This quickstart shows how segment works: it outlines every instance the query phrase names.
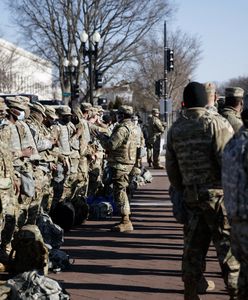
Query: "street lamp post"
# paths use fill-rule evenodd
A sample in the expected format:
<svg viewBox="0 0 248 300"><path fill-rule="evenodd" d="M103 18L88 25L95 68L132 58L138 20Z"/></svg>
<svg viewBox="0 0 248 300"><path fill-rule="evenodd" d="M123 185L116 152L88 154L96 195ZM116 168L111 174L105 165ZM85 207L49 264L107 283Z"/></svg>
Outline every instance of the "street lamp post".
<svg viewBox="0 0 248 300"><path fill-rule="evenodd" d="M81 35L81 39L83 48L83 51L84 61L87 56L88 58L88 64L89 88L90 103L93 105L94 104L93 97L95 71L96 71L94 67L94 61L96 62L97 61L98 51L98 42L99 44L101 38L100 34L96 31L92 34L90 38L86 31L83 31ZM88 40L88 46L87 48L86 44Z"/></svg>
<svg viewBox="0 0 248 300"><path fill-rule="evenodd" d="M63 96L66 98L68 97L68 99L71 98L71 107L73 104L73 102L77 100L78 95L75 94L75 88L77 87L78 77L78 65L79 63L76 57L73 57L69 59L66 57L63 62L65 78L66 91Z"/></svg>

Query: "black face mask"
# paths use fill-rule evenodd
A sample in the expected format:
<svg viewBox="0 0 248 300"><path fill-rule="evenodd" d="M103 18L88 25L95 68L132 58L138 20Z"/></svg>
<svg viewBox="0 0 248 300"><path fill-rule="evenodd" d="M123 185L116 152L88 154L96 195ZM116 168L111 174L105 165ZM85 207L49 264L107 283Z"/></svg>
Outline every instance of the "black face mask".
<svg viewBox="0 0 248 300"><path fill-rule="evenodd" d="M78 119L77 115L72 115L71 118L71 122L75 125L77 125L79 122L79 117Z"/></svg>
<svg viewBox="0 0 248 300"><path fill-rule="evenodd" d="M70 122L71 122L71 115L66 115L61 117L61 122L62 124L66 124Z"/></svg>

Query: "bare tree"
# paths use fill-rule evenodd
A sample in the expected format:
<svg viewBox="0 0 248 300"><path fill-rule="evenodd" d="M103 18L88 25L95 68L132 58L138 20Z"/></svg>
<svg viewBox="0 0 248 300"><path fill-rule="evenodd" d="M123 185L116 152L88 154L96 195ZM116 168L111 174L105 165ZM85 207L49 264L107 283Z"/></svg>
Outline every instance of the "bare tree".
<svg viewBox="0 0 248 300"><path fill-rule="evenodd" d="M63 91L69 88L65 86L66 78L63 66L63 61L66 56L69 60L75 55L80 63L77 72L77 81L82 78L86 87L85 93L87 96L87 90L89 78L88 69L88 59L84 60L83 44L80 38L83 29L89 34L90 39L95 31L100 32L102 38L99 49L97 61L93 62L95 68L105 73L111 68L121 63L126 62L133 58L134 53L138 43L147 32L158 22L163 18L167 17L171 14L172 10L169 0L15 0L17 1L7 0L17 23L29 43L31 49L44 58L52 62L58 71L59 80Z"/></svg>
<svg viewBox="0 0 248 300"><path fill-rule="evenodd" d="M242 87L240 88L244 89L246 95L248 92L248 77L246 76L240 76L236 78L233 78L229 80L218 85L218 92L220 95L224 95L226 86L227 87Z"/></svg>
<svg viewBox="0 0 248 300"><path fill-rule="evenodd" d="M132 70L134 82L134 86L136 97L136 106L142 107L149 110L159 100L155 94L155 81L164 77L164 56L163 40L156 37L155 38L150 36L150 38L145 40L141 43L136 56L136 63ZM168 47L174 50L174 70L168 74L168 84L167 89L168 97L173 99L173 106L175 110L180 106L183 89L190 79L194 72L201 57L201 40L197 37L192 37L178 29L170 35L168 39Z"/></svg>

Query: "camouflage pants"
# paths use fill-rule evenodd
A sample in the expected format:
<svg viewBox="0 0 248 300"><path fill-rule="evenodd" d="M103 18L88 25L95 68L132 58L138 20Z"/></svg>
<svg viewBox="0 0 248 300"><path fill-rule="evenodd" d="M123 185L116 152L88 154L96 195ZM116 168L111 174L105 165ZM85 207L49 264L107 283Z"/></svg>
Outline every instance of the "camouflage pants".
<svg viewBox="0 0 248 300"><path fill-rule="evenodd" d="M147 143L147 160L148 164L152 164L153 160L153 144L149 143Z"/></svg>
<svg viewBox="0 0 248 300"><path fill-rule="evenodd" d="M129 215L130 213L130 206L128 197L127 192L127 188L129 185L129 175L133 167L133 165L122 165L122 168L116 169L118 168L112 168L112 174L113 190L114 200L121 215Z"/></svg>
<svg viewBox="0 0 248 300"><path fill-rule="evenodd" d="M86 157L81 157L83 158L80 158L78 169L78 177L77 182L76 193L80 193L81 195L86 196L88 191L89 177L89 166L88 161Z"/></svg>
<svg viewBox="0 0 248 300"><path fill-rule="evenodd" d="M98 156L96 160L90 164L89 180L88 191L88 195L95 195L96 191L97 193L98 188L102 186L103 167L103 153L104 152L100 151L96 153Z"/></svg>
<svg viewBox="0 0 248 300"><path fill-rule="evenodd" d="M50 213L49 212L51 208L53 197L52 177L52 176L51 172L44 174L43 189L43 193L41 205L42 210L48 213Z"/></svg>
<svg viewBox="0 0 248 300"><path fill-rule="evenodd" d="M190 284L192 289L192 285L196 285L202 275L202 263L205 259L206 253L211 241L213 241L217 254L223 277L232 298L237 295L237 288L239 272L239 263L232 253L230 242L230 228L225 210L224 205L220 205L221 201L221 197L218 199L213 199L207 202L200 202L201 198L198 205L191 206L190 211L192 214L189 220L188 225L185 231L185 241L182 267L183 275L183 280L185 284L185 288Z"/></svg>
<svg viewBox="0 0 248 300"><path fill-rule="evenodd" d="M248 223L247 221L245 222L236 223L232 224L231 234L232 248L234 255L236 256L240 263L240 273L238 283L238 299L241 300L247 300L248 298Z"/></svg>
<svg viewBox="0 0 248 300"><path fill-rule="evenodd" d="M10 243L14 233L16 224L16 216L18 212L18 207L17 198L12 187L9 189L1 189L0 192L1 217L1 248L4 249Z"/></svg>
<svg viewBox="0 0 248 300"><path fill-rule="evenodd" d="M161 139L160 135L158 135L154 137L153 142L149 142L147 145L147 162L149 163L153 163L154 167L155 166L159 165L160 161L159 157L160 155L160 149Z"/></svg>
<svg viewBox="0 0 248 300"><path fill-rule="evenodd" d="M40 208L43 196L43 191L45 182L44 177L44 172L37 166L35 166L33 170L33 174L35 181L35 194L32 198L22 194L19 197L20 206L18 220L17 224L19 228L20 228L26 224L34 224L36 223L36 219L40 210Z"/></svg>

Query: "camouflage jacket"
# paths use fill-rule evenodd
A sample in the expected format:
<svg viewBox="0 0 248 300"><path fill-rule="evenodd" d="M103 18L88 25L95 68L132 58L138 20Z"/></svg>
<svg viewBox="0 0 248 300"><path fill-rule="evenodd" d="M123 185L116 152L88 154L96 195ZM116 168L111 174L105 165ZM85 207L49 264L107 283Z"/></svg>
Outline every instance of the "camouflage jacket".
<svg viewBox="0 0 248 300"><path fill-rule="evenodd" d="M172 126L168 133L166 156L166 167L169 179L171 183L177 190L181 190L186 186L202 186L221 187L221 159L223 150L226 144L233 134L233 131L229 123L223 118L216 114L209 112L204 108L192 108L186 110Z"/></svg>
<svg viewBox="0 0 248 300"><path fill-rule="evenodd" d="M108 153L108 163L114 163L128 165L134 165L136 160L137 146L137 132L135 129L135 125L130 119L126 119L114 127L113 131L110 137L105 136L105 140L101 141Z"/></svg>
<svg viewBox="0 0 248 300"><path fill-rule="evenodd" d="M234 130L234 132L236 132L240 129L243 124L241 118L240 113L235 110L234 108L227 106L226 108L225 106L221 112L221 115L227 119L233 128Z"/></svg>
<svg viewBox="0 0 248 300"><path fill-rule="evenodd" d="M248 179L248 128L242 127L233 137L227 144L224 150L223 156L222 179L223 186L224 190L224 200L227 211L229 218L233 221L248 220L248 204L247 197L248 189L247 185Z"/></svg>
<svg viewBox="0 0 248 300"><path fill-rule="evenodd" d="M154 116L152 116L148 121L147 131L148 137L148 142L153 143L155 141L156 137L161 135L165 130L165 123L162 122L158 117Z"/></svg>

